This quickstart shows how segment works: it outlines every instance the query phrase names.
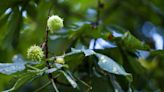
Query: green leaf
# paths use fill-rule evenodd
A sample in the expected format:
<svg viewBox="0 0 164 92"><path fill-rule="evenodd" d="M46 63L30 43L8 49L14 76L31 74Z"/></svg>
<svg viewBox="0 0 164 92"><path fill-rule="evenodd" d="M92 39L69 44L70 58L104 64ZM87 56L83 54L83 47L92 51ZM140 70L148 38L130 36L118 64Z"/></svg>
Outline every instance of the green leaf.
<svg viewBox="0 0 164 92"><path fill-rule="evenodd" d="M85 50L85 49L80 50L76 49L72 49L72 52L65 54L65 58L64 56L66 62L69 66L70 71L71 70L75 69L78 65L82 63L83 59L85 56L89 56L95 54L95 52L94 51L89 49Z"/></svg>
<svg viewBox="0 0 164 92"><path fill-rule="evenodd" d="M126 72L122 67L113 60L110 58L102 54L96 53L95 55L97 56L99 61L98 62L98 66L99 64L100 68L110 73L118 75L122 75L127 77L129 81L132 81L132 75L131 74Z"/></svg>
<svg viewBox="0 0 164 92"><path fill-rule="evenodd" d="M10 14L11 13L7 14L6 14L2 17L0 17L0 28L4 26L2 25L5 25L7 22L8 18Z"/></svg>
<svg viewBox="0 0 164 92"><path fill-rule="evenodd" d="M4 34L4 37L2 41L3 42L0 42L1 45L2 43L2 47L6 49L12 49L14 46L14 49L17 45L19 40L17 39L19 39L20 31L22 24L23 20L22 22L22 15L21 17L22 14L18 7L14 7L12 12L11 15L11 19L9 20L8 27L8 32L7 30Z"/></svg>
<svg viewBox="0 0 164 92"><path fill-rule="evenodd" d="M66 63L67 64L68 64L70 70L73 70L77 68L77 66L78 66L82 63L84 56L82 53L75 53L77 54L73 53L75 54L70 54L68 57L67 54L64 58L64 59Z"/></svg>
<svg viewBox="0 0 164 92"><path fill-rule="evenodd" d="M15 5L14 3L18 1L19 0L1 0L0 5L1 7L0 8L1 12L0 10L0 17L3 13L4 14L5 11L9 8Z"/></svg>
<svg viewBox="0 0 164 92"><path fill-rule="evenodd" d="M112 85L110 81L109 80L109 79L102 77L103 78L94 76L91 78L91 80L92 92L115 92L112 87ZM84 92L86 92L85 90Z"/></svg>
<svg viewBox="0 0 164 92"><path fill-rule="evenodd" d="M155 50L150 52L150 56L160 56L158 55L163 56L164 56L164 50Z"/></svg>
<svg viewBox="0 0 164 92"><path fill-rule="evenodd" d="M132 57L133 56L127 55L128 63L126 63L129 70L130 69L130 71L132 71L133 74L135 73L139 75L141 75L144 76L146 74L146 71L145 69L135 57ZM130 68L131 68L131 69Z"/></svg>
<svg viewBox="0 0 164 92"><path fill-rule="evenodd" d="M65 51L65 49L66 51L69 46L71 42L71 40L67 38L63 37L60 37L55 39L50 39L49 42L49 50L51 53L55 53L55 55L60 55L64 53Z"/></svg>
<svg viewBox="0 0 164 92"><path fill-rule="evenodd" d="M26 83L30 82L35 78L36 74L34 73L25 73L24 75L19 78L12 88L9 89L2 92L10 92L16 90L21 87L21 86L26 84Z"/></svg>
<svg viewBox="0 0 164 92"><path fill-rule="evenodd" d="M13 80L15 82L13 78L13 76L3 75L5 74L0 74L0 83L1 81L0 86L0 91L4 90L4 87L6 87L6 85L9 85L13 83ZM9 82L10 80L10 84Z"/></svg>
<svg viewBox="0 0 164 92"><path fill-rule="evenodd" d="M124 46L129 49L129 48L134 49L145 50L149 50L150 49L149 46L139 40L133 36L130 32L126 32L122 38L122 45L120 46Z"/></svg>
<svg viewBox="0 0 164 92"><path fill-rule="evenodd" d="M36 19L37 13L36 9L35 4L30 4L32 3L28 4L28 6L26 8L27 13L31 19L32 18L34 21Z"/></svg>

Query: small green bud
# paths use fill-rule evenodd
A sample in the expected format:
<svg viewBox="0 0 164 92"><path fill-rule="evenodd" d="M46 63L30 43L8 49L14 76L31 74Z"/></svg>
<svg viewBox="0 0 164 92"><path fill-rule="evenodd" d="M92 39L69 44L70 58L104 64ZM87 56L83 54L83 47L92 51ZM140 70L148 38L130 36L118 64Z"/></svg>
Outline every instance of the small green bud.
<svg viewBox="0 0 164 92"><path fill-rule="evenodd" d="M44 56L44 52L43 52L41 47L34 45L35 46L31 46L27 51L27 57L30 59L34 61L41 61Z"/></svg>
<svg viewBox="0 0 164 92"><path fill-rule="evenodd" d="M57 57L55 62L60 64L64 64L65 63L64 58L60 57Z"/></svg>
<svg viewBox="0 0 164 92"><path fill-rule="evenodd" d="M63 26L63 19L56 15L52 15L52 16L48 18L47 23L48 29L49 29L51 33L53 33L58 30L62 28Z"/></svg>

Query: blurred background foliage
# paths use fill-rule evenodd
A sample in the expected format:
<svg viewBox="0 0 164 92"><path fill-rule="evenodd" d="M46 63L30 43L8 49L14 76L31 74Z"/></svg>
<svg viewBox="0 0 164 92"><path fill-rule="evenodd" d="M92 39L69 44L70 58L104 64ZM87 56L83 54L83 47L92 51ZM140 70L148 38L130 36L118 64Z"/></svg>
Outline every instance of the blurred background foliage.
<svg viewBox="0 0 164 92"><path fill-rule="evenodd" d="M126 72L132 74L133 80L131 84L125 79L127 78L121 76L114 73L114 75L101 73L101 71L96 71L95 64L98 60L93 56L86 56L79 54L74 54L69 57L65 57L68 64L71 72L81 80L82 80L89 84L92 88L92 90L88 89L85 85L79 83L80 88L79 88L81 92L114 92L125 92L131 89L135 92L164 92L164 57L163 44L164 34L164 28L163 30L164 22L164 0L98 0L30 0L0 0L0 63L11 63L14 55L22 55L26 61L26 51L32 44L41 45L45 38L45 33L46 23L48 16L49 9L51 8L50 15L54 15L53 14L61 16L64 20L64 28L61 30L49 36L49 56L62 55L71 51L71 48L80 49L92 49L96 52L107 56L111 58L125 69ZM45 76L35 79L33 83L28 83L15 92L26 92L33 91L41 86L46 83L49 79ZM12 87L14 82L19 76L16 74L8 76L0 73L0 91L7 89ZM66 85L61 85L60 82L57 86L61 92L74 92L78 91ZM54 92L51 85L44 89L40 92ZM104 69L105 66L100 65L99 69L100 68ZM3 70L1 65L1 67L0 72L4 71Z"/></svg>

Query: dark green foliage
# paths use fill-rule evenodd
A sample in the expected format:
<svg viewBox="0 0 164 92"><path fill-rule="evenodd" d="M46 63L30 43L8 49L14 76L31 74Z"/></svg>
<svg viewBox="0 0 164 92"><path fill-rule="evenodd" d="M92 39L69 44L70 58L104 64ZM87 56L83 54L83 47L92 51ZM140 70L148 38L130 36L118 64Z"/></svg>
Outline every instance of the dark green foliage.
<svg viewBox="0 0 164 92"><path fill-rule="evenodd" d="M1 0L0 3L0 91L12 92L52 92L56 91L63 92L164 92L164 72L163 74L164 66L164 53L163 48L164 28L163 30L164 22L164 0L87 0ZM64 19L64 28L48 35L48 58L44 58L42 62L34 62L26 58L27 50L31 45L35 45L42 46L43 50L46 51L45 44L46 26L47 18L52 15L58 15ZM64 59L64 64L55 63L56 57L60 57ZM48 61L49 65L45 62Z"/></svg>

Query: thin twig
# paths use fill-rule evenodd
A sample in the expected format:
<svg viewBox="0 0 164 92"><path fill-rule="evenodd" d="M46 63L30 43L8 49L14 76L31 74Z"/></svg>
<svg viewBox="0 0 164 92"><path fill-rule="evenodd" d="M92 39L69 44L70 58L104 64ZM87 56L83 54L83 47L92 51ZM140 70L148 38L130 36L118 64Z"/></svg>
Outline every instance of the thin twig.
<svg viewBox="0 0 164 92"><path fill-rule="evenodd" d="M59 90L58 90L56 85L53 79L51 79L52 84L56 92L59 92Z"/></svg>
<svg viewBox="0 0 164 92"><path fill-rule="evenodd" d="M92 86L91 86L82 80L81 81L78 77L74 77L78 80L83 84L89 88L89 90L92 90Z"/></svg>
<svg viewBox="0 0 164 92"><path fill-rule="evenodd" d="M51 70L50 62L49 64L48 57L48 38L49 30L47 26L46 26L46 30L45 41L45 56L46 64L49 70L50 68ZM55 84L55 81L52 75L52 73L49 73L48 76L51 81L54 88L56 92L59 92ZM49 8L48 15L49 16L53 5ZM47 21L46 24L47 25Z"/></svg>
<svg viewBox="0 0 164 92"><path fill-rule="evenodd" d="M47 26L46 27L45 41L44 43L45 47L44 45L45 50L45 54L46 66L49 68L47 69L51 69L51 66L48 60L48 53L49 55L48 48L48 37L49 31ZM71 86L58 81L55 77L54 79L51 72L50 74L49 72L48 77L51 81L53 86L56 91L57 92L59 92L55 84L55 82L62 85L67 86ZM53 5L49 8L48 15L49 16ZM47 24L47 23L46 21L46 26Z"/></svg>
<svg viewBox="0 0 164 92"><path fill-rule="evenodd" d="M48 69L50 69L51 68L47 59L48 59L48 38L49 30L47 26L47 21L46 24L46 29L45 42L45 57ZM49 17L50 13L50 12L52 8L52 5L49 9L48 14Z"/></svg>
<svg viewBox="0 0 164 92"><path fill-rule="evenodd" d="M45 37L45 41L44 46L45 44L44 48L45 46L45 58L47 65L48 69L50 69L51 68L48 61L48 38L49 30L47 26L47 20L45 24L46 24L46 30ZM49 17L50 13L52 6L49 8L48 15Z"/></svg>
<svg viewBox="0 0 164 92"><path fill-rule="evenodd" d="M96 48L97 39L95 39L93 45L93 50L97 49Z"/></svg>
<svg viewBox="0 0 164 92"><path fill-rule="evenodd" d="M38 92L42 90L44 88L48 86L51 82L52 81L47 82L46 84L39 88L34 91L34 92Z"/></svg>
<svg viewBox="0 0 164 92"><path fill-rule="evenodd" d="M98 0L97 7L97 15L96 22L96 26L100 25L99 24L100 18L100 4L101 4L100 0Z"/></svg>
<svg viewBox="0 0 164 92"><path fill-rule="evenodd" d="M100 20L100 11L102 7L103 9L103 5L100 0L98 0L97 3L97 12L96 21L97 22L93 23L93 26L92 24L93 28L98 28L98 27L100 23L99 24ZM94 40L93 48L94 50L96 45L97 39Z"/></svg>

